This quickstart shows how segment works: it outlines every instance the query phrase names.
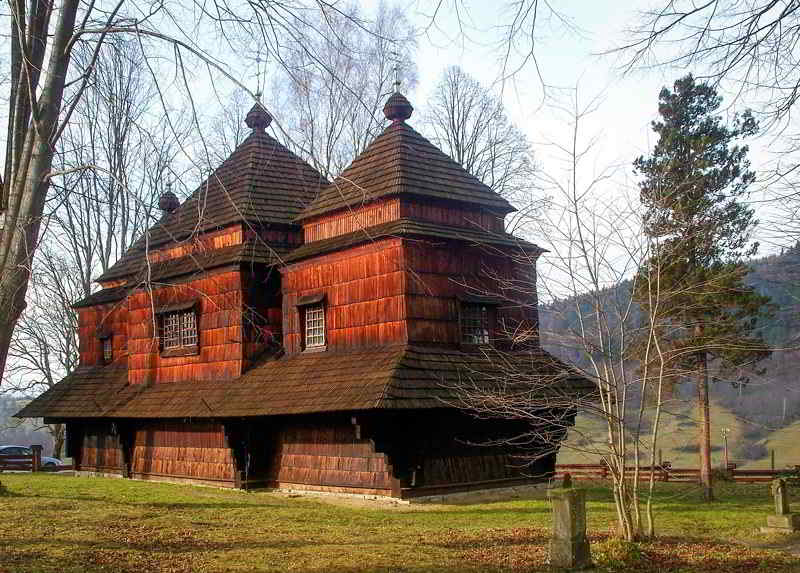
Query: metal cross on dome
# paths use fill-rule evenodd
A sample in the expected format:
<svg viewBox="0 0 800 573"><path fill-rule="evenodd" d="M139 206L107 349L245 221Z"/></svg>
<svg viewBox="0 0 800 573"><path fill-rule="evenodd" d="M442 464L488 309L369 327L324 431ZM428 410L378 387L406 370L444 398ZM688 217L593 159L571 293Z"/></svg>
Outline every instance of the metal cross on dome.
<svg viewBox="0 0 800 573"><path fill-rule="evenodd" d="M393 66L395 78L394 85L394 91L399 93L401 82L400 78L399 61L399 53L394 51L389 53L394 59L394 68Z"/></svg>
<svg viewBox="0 0 800 573"><path fill-rule="evenodd" d="M264 71L262 68L261 63L267 60L261 58L261 50L259 49L255 57L256 69L256 87L255 96L257 101L260 102L263 94L262 91L262 75Z"/></svg>

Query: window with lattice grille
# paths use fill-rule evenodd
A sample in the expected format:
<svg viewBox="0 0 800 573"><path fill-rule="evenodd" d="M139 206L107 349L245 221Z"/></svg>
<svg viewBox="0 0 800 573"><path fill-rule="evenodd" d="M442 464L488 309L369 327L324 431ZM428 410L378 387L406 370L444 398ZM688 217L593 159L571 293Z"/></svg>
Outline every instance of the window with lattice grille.
<svg viewBox="0 0 800 573"><path fill-rule="evenodd" d="M490 341L490 310L488 305L463 303L461 307L461 327L462 343L469 344L488 344Z"/></svg>
<svg viewBox="0 0 800 573"><path fill-rule="evenodd" d="M189 310L168 312L162 314L161 318L162 336L162 349L166 351L173 350L188 349L192 349L196 348L198 343L197 322L197 318L194 309Z"/></svg>
<svg viewBox="0 0 800 573"><path fill-rule="evenodd" d="M323 304L316 304L305 307L305 344L306 348L321 347L325 345L325 316Z"/></svg>
<svg viewBox="0 0 800 573"><path fill-rule="evenodd" d="M102 339L103 359L105 363L111 363L113 359L113 350L112 339L110 335Z"/></svg>

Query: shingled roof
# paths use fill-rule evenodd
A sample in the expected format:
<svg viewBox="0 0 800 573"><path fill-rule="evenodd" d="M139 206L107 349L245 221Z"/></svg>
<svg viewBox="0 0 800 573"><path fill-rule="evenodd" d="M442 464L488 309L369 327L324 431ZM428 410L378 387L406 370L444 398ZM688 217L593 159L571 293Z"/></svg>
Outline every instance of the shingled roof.
<svg viewBox="0 0 800 573"><path fill-rule="evenodd" d="M384 112L393 122L331 184L325 187L309 207L298 216L296 220L303 220L345 208L350 208L385 196L397 194L410 194L437 199L454 200L479 206L501 215L515 210L511 204L485 184L467 172L463 167L440 150L406 123L412 108L401 94L395 93L388 99Z"/></svg>
<svg viewBox="0 0 800 573"><path fill-rule="evenodd" d="M119 261L97 279L103 281L119 279L137 271L144 259L146 248L154 248L169 242L183 240L197 232L216 229L238 222L245 222L255 225L291 225L296 217L314 198L322 187L329 183L317 171L264 131L272 118L258 102L248 114L247 123L254 130L236 149L200 186L191 197L149 229L147 235L139 239Z"/></svg>
<svg viewBox="0 0 800 573"><path fill-rule="evenodd" d="M238 417L348 411L442 408L457 397L452 387L462 383L491 383L509 378L509 367L524 381L526 372L539 376L551 377L552 394L569 395L575 392L591 392L594 386L555 358L541 350L491 356L437 347L397 345L340 352L302 353L268 360L253 368L236 381L194 381L133 385L125 384L125 369L114 366L82 367L26 406L17 417L79 418L183 418Z"/></svg>

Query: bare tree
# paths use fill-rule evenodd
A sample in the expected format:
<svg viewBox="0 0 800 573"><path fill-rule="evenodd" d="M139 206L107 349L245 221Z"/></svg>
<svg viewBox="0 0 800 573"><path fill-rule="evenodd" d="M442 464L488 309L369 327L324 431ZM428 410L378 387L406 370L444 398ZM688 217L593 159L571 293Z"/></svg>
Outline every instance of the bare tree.
<svg viewBox="0 0 800 573"><path fill-rule="evenodd" d="M53 186L51 198L47 200L40 247L34 257L26 307L15 329L9 351L9 361L0 391L29 396L41 393L72 372L78 363L77 326L72 304L90 294L94 277L109 268L152 221L151 212L176 157L177 144L172 130L145 112L155 86L144 70L142 51L137 43L118 37L109 40L111 47L99 56L95 65L95 78L73 115L80 120L69 125L61 138L55 160L57 168L64 174ZM53 423L49 428L53 437L55 454L59 455L63 442L63 426Z"/></svg>
<svg viewBox="0 0 800 573"><path fill-rule="evenodd" d="M236 73L235 58L255 43L269 55L275 66L298 77L300 70L291 63L312 64L321 69L336 70L326 61L330 49L357 51L345 36L337 36L336 20L341 17L352 22L355 30L366 30L375 38L395 42L393 36L372 30L363 19L356 19L338 4L319 0L290 0L278 3L257 1L235 5L215 1L201 4L193 1L151 4L125 0L106 5L68 0L46 3L29 0L14 0L9 4L10 38L10 72L7 86L8 122L4 168L0 179L0 373L5 366L13 328L23 310L34 253L38 245L42 218L52 182L63 174L53 168L55 149L94 77L94 68L110 37L125 36L135 38L147 55L147 68L157 81L158 100L166 112L178 91L188 103L196 126L199 122L192 88L201 73L207 74L206 84L218 89L219 80L247 89ZM504 79L534 58L534 32L541 21L559 16L546 1L507 2L498 50ZM458 26L463 30L464 16L460 2L449 7L455 11ZM450 3L442 2L430 13L428 27L437 25L438 11ZM344 39L331 46L320 39L328 37ZM371 101L370 89L358 103ZM354 135L363 134L365 129L352 130Z"/></svg>
<svg viewBox="0 0 800 573"><path fill-rule="evenodd" d="M52 387L65 375L71 373L78 365L77 318L70 305L85 295L81 269L56 252L53 248L44 243L38 251L32 274L27 306L16 327L9 351L9 361L2 390L13 395L34 396ZM53 440L53 456L60 457L64 442L64 424L48 424L47 428Z"/></svg>
<svg viewBox="0 0 800 573"><path fill-rule="evenodd" d="M531 203L531 198L527 195L535 179L535 166L531 146L524 133L511 122L505 112L502 102L476 80L455 65L444 72L428 104L422 124L435 143L470 173L509 200Z"/></svg>
<svg viewBox="0 0 800 573"><path fill-rule="evenodd" d="M558 451L578 412L598 416L606 430L603 442L592 439L573 441L570 445L602 459L609 469L617 513L618 535L628 540L655 535L651 498L656 469L655 456L661 412L664 371L656 320L660 293L656 274L640 275L651 295L646 304L636 305L632 280L651 248L643 231L642 214L636 201L609 202L603 188L612 183L613 169L607 168L584 183L584 164L590 161L595 140L586 141L580 130L582 122L594 111L596 102L581 107L576 92L570 105L554 110L569 117L568 143L555 142L569 168L565 174L541 174L541 185L553 193L553 203L544 214L526 221L537 237L548 237L546 265L527 285L518 282L504 284L500 276L498 293L516 292L522 294L511 304L523 304L536 298L536 291L551 301L542 308L542 344L546 350L572 364L573 374L563 372L535 350L525 352L486 348L484 354L498 372L489 379L467 376L455 387L461 406L480 415L525 422L527 430L502 442L518 448L530 447L529 460ZM644 516L640 501L640 462L649 456L650 487ZM503 332L498 339L511 339L516 346L521 342L518 332ZM592 384L592 390L573 386L578 374ZM649 358L639 362L634 359L642 352ZM556 333L545 329L558 322ZM526 263L524 253L518 263Z"/></svg>
<svg viewBox="0 0 800 573"><path fill-rule="evenodd" d="M395 76L401 77L404 91L413 89L417 80L414 52L416 45L415 32L402 5L381 0L375 21L364 22L359 8L355 4L338 13L324 15L325 20L311 24L324 31L314 41L313 51L306 46L294 45L285 70L279 70L271 86L273 98L279 105L286 128L286 143L302 157L308 160L324 175L329 178L341 172L378 134L385 124L382 108L388 95L394 90Z"/></svg>
<svg viewBox="0 0 800 573"><path fill-rule="evenodd" d="M778 1L772 0L709 0L702 2L687 0L665 0L655 9L645 12L640 25L631 31L631 41L622 48L627 56L626 67L630 69L642 66L667 65L697 70L697 79L710 80L714 83L729 81L743 93L752 96L763 103L761 110L777 120L784 118L796 104L800 90L800 70L797 66L800 13L800 3L795 0Z"/></svg>

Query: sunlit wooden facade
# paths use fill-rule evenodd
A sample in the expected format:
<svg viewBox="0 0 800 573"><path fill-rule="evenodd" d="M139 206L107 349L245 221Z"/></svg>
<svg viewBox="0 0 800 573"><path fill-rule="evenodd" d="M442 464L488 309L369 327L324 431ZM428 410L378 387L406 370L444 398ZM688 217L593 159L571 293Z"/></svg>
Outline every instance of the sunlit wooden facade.
<svg viewBox="0 0 800 573"><path fill-rule="evenodd" d="M566 369L539 348L534 266L541 249L504 232L504 217L514 208L407 125L412 109L406 98L395 92L385 104L388 127L335 181L329 182L266 133L271 116L257 103L246 118L252 133L188 200L179 205L173 196L161 197L165 215L121 260L98 279L103 289L75 305L79 316L80 368L19 413L67 423L68 451L79 471L237 487L258 486L404 497L525 483L548 476L553 471L554 453L523 469L510 449L475 444L525 430L518 422L478 419L452 405L453 383L465 377L498 372L480 349L487 346L524 356L530 366L569 377ZM514 348L507 332L519 336Z"/></svg>

